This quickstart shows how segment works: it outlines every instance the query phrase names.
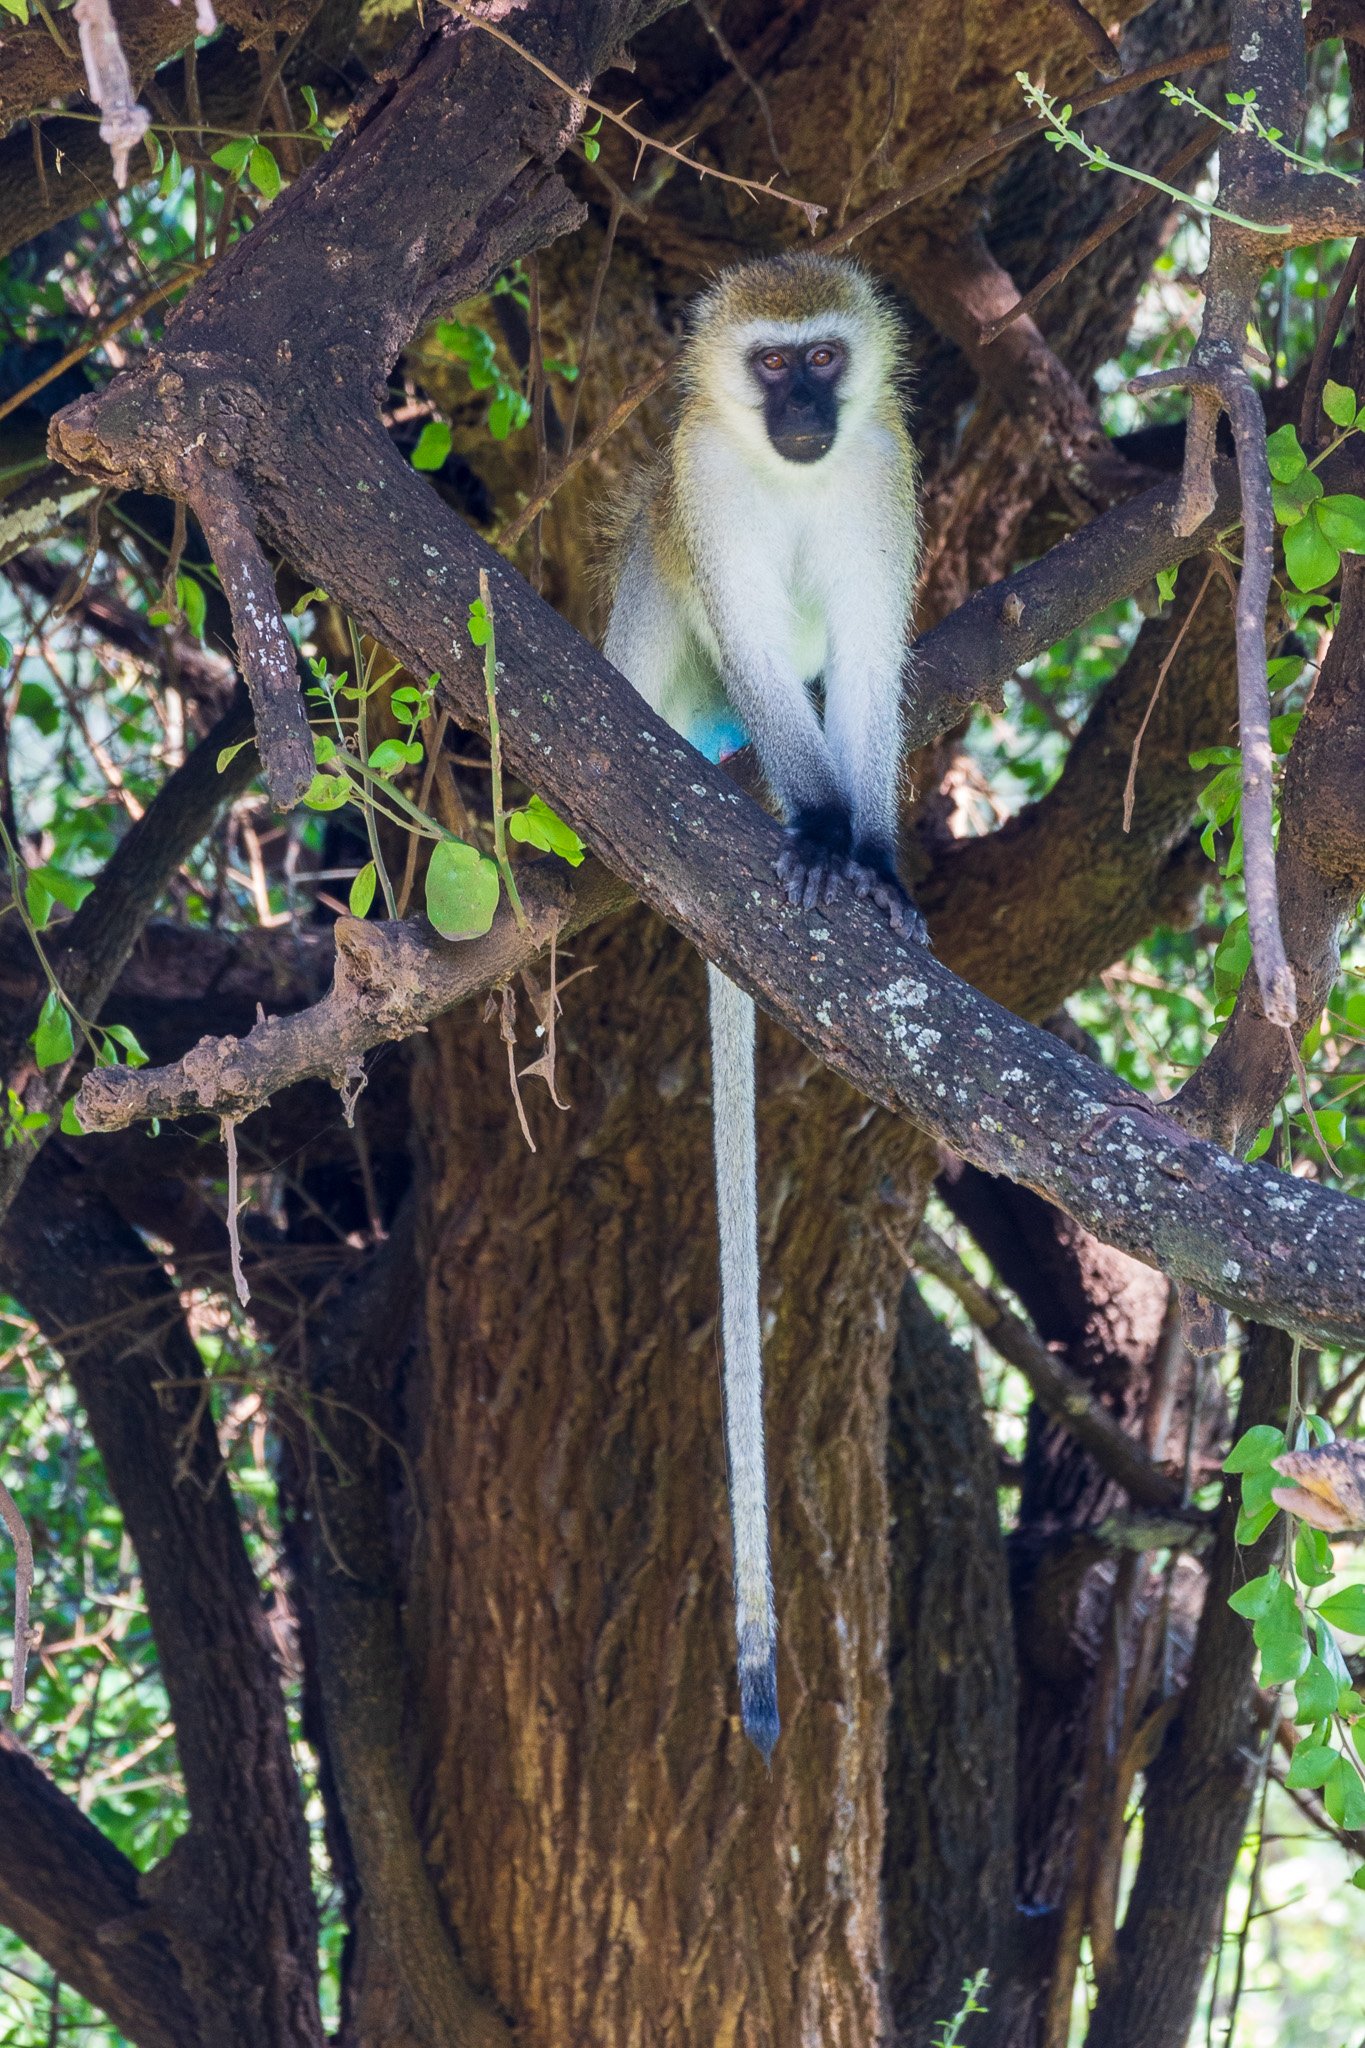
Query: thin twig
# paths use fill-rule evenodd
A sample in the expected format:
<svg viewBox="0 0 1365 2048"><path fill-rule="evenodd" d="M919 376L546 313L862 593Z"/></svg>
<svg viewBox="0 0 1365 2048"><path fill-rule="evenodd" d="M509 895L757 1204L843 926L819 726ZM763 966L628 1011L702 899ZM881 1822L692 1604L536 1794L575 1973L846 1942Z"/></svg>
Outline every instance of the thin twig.
<svg viewBox="0 0 1365 2048"><path fill-rule="evenodd" d="M546 388L538 259L533 253L527 263L529 290L528 321L530 394L533 432L536 454L536 495L542 493L548 473L548 448L546 434ZM538 595L543 595L543 515L537 514L532 526L533 544L530 582Z"/></svg>
<svg viewBox="0 0 1365 2048"><path fill-rule="evenodd" d="M1349 302L1365 264L1365 238L1356 239L1325 313L1322 329L1317 339L1305 382L1299 429L1299 439L1304 448L1315 449L1320 438L1322 396L1333 351Z"/></svg>
<svg viewBox="0 0 1365 2048"><path fill-rule="evenodd" d="M23 1710L26 1697L26 1666L32 1638L29 1623L30 1600L34 1579L34 1557L31 1539L22 1515L7 1488L0 1481L0 1517L9 1531L16 1553L14 1614L14 1645L11 1678L11 1707L14 1714Z"/></svg>
<svg viewBox="0 0 1365 2048"><path fill-rule="evenodd" d="M717 20L705 0L693 0L693 6L725 60L754 97L763 120L772 156L784 175L788 175L788 168L778 147L768 98L761 85L747 69L726 37Z"/></svg>
<svg viewBox="0 0 1365 2048"><path fill-rule="evenodd" d="M1273 760L1269 732L1269 691L1266 654L1266 614L1273 574L1275 529L1263 407L1257 390L1240 363L1196 358L1184 367L1150 373L1130 381L1129 390L1139 394L1178 387L1192 391L1182 492L1175 522L1177 532L1191 531L1211 493L1215 427L1220 409L1227 413L1232 427L1238 463L1244 541L1236 604L1239 734L1242 762L1242 811L1244 882L1252 952L1266 1019L1285 1028L1297 1020L1297 996L1281 933L1273 835Z"/></svg>
<svg viewBox="0 0 1365 2048"><path fill-rule="evenodd" d="M930 172L886 194L849 225L819 242L824 253L846 246L905 207L930 194L961 182L978 167L1006 154L1039 135L1036 119L1022 120L964 147ZM1221 42L1157 61L1105 85L1077 94L1071 102L1073 114L1080 114L1106 102L1181 72L1224 61L1230 53L1230 43Z"/></svg>
<svg viewBox="0 0 1365 2048"><path fill-rule="evenodd" d="M1108 240L1136 219L1158 196L1151 188L1141 187L1133 196L1109 215L1062 260L1008 310L980 330L980 346L987 347L1018 318L1032 314L1040 303L1076 268ZM1204 122L1197 136L1159 166L1157 176L1166 181L1177 176L1210 147L1210 124Z"/></svg>
<svg viewBox="0 0 1365 2048"><path fill-rule="evenodd" d="M637 164L647 150L666 156L700 176L743 190L754 200L766 197L794 207L804 215L811 231L827 208L778 189L772 181L763 182L747 179L709 166L686 153L686 146L676 147L635 127L625 116L574 87L499 28L461 4L461 0L445 0L455 14L506 46L568 97L577 109L594 111L637 143Z"/></svg>
<svg viewBox="0 0 1365 2048"><path fill-rule="evenodd" d="M526 929L528 921L517 887L507 850L502 778L501 738L496 699L496 643L488 571L479 569L480 596L487 624L488 636L485 649L485 687L489 724L491 777L495 857L518 928Z"/></svg>
<svg viewBox="0 0 1365 2048"><path fill-rule="evenodd" d="M928 1226L922 1224L907 1254L888 1230L885 1236L905 1262L929 1274L951 1292L997 1352L1023 1374L1039 1407L1072 1435L1108 1475L1116 1480L1138 1505L1166 1510L1179 1509L1180 1484L1151 1460L1145 1451L1095 1399L1082 1379L1052 1354L1024 1321L976 1281L954 1250Z"/></svg>
<svg viewBox="0 0 1365 2048"><path fill-rule="evenodd" d="M1339 1163L1326 1141L1318 1122L1311 1096L1308 1078L1297 1042L1292 1031L1286 1030L1285 1034L1293 1067L1300 1089L1304 1110L1316 1140L1333 1172L1339 1176L1341 1171Z"/></svg>
<svg viewBox="0 0 1365 2048"><path fill-rule="evenodd" d="M505 550L514 545L572 475L598 452L642 403L663 387L673 367L672 359L659 365L647 378L626 393L610 413L581 445L547 480L543 489L495 536L494 545Z"/></svg>
<svg viewBox="0 0 1365 2048"><path fill-rule="evenodd" d="M1141 745L1168 673L1215 573L1215 563L1211 561L1201 585L1160 665L1146 709L1132 745L1123 799L1123 832L1130 832L1135 801L1136 779Z"/></svg>
<svg viewBox="0 0 1365 2048"><path fill-rule="evenodd" d="M24 405L34 396L126 327L152 310L173 292L190 283L210 266L206 262L186 265L173 281L158 285L108 321L86 340L67 351L59 359L0 404L0 420Z"/></svg>
<svg viewBox="0 0 1365 2048"><path fill-rule="evenodd" d="M515 1021L516 1016L515 995L510 983L504 983L498 992L499 1026L500 1036L506 1049L510 1085L522 1134L531 1152L535 1153L537 1148L529 1127L520 1090L518 1074L515 1062L516 1048Z"/></svg>
<svg viewBox="0 0 1365 2048"><path fill-rule="evenodd" d="M590 292L587 312L577 357L577 374L570 403L565 433L565 461L572 455L576 424L599 313L603 289L613 253L618 226L624 208L620 190L613 190L606 229ZM544 478L538 476L537 488L543 488Z"/></svg>
<svg viewBox="0 0 1365 2048"><path fill-rule="evenodd" d="M222 1117L221 1132L227 1157L227 1220L232 1276L238 1300L244 1309L249 1303L251 1296L242 1261L239 1227L239 1209L237 1120L231 1117Z"/></svg>
<svg viewBox="0 0 1365 2048"><path fill-rule="evenodd" d="M450 720L449 711L443 708L435 716L434 723L429 722L426 739L427 754L418 801L418 810L429 813L432 788L444 739ZM405 916L415 877L415 867L419 842L416 833L409 834L403 875L397 902L398 918Z"/></svg>

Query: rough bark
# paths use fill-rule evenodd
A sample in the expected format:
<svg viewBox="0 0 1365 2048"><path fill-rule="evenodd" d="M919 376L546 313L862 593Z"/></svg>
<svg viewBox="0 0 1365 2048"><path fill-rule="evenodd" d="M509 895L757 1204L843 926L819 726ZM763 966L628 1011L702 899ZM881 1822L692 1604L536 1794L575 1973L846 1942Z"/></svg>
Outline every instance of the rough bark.
<svg viewBox="0 0 1365 2048"><path fill-rule="evenodd" d="M58 1976L104 2012L136 2048L194 2048L199 2039L194 2012L168 1944L160 1932L137 1924L145 1914L139 1891L139 1872L47 1777L9 1732L0 1728L0 1839L7 1845L0 1857L0 1918L49 1963Z"/></svg>
<svg viewBox="0 0 1365 2048"><path fill-rule="evenodd" d="M49 1147L30 1176L26 1222L0 1235L5 1285L25 1305L67 1364L137 1553L173 1718L191 1825L168 1859L138 1886L142 1925L164 1937L179 1968L204 2048L322 2048L317 1998L316 1920L303 1815L268 1629L221 1462L211 1413L197 1392L203 1369L169 1283L136 1234L118 1219L104 1197Z"/></svg>
<svg viewBox="0 0 1365 2048"><path fill-rule="evenodd" d="M894 2039L917 2048L956 2006L963 1977L990 1970L990 2007L997 2006L1015 1908L1015 1725L1018 1691L1005 1554L996 1507L997 1463L972 1355L950 1340L909 1281L899 1304L889 1412L890 1620L888 1664L891 1692L886 1781L887 1829L883 1870L889 2015Z"/></svg>
<svg viewBox="0 0 1365 2048"><path fill-rule="evenodd" d="M1235 1541L1239 1486L1227 1483L1190 1678L1181 1709L1147 1778L1142 1853L1118 1944L1117 1973L1098 1999L1087 2038L1088 2048L1165 2048L1186 2038L1222 1915L1224 1895L1247 1823L1261 1745L1252 1675L1255 1655L1250 1628L1226 1605L1235 1587L1269 1568L1280 1552L1283 1531L1275 1524L1255 1545L1240 1550ZM1281 1331L1256 1329L1247 1343L1237 1434L1259 1422L1282 1422L1290 1391L1290 1341Z"/></svg>
<svg viewBox="0 0 1365 2048"><path fill-rule="evenodd" d="M761 1033L762 1246L783 1734L768 1778L740 1732L735 1692L716 1347L717 1287L706 1073L696 1027L704 996L700 962L656 920L635 912L613 942L595 930L574 953L594 970L564 1031L566 1117L530 1098L535 1157L519 1138L497 1034L448 1019L433 1027L416 1058L426 1350L409 1409L425 1543L408 1601L425 1841L466 1966L534 2041L764 2044L800 2038L863 2045L879 2028L881 1775L886 1706L885 1400L900 1261L875 1223L875 1189L887 1173L909 1186L918 1146L777 1033Z"/></svg>

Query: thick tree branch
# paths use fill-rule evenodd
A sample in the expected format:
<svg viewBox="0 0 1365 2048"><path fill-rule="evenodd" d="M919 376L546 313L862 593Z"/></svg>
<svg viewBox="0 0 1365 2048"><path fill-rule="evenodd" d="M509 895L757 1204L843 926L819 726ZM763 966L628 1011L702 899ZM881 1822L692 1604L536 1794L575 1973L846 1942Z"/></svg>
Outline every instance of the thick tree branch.
<svg viewBox="0 0 1365 2048"><path fill-rule="evenodd" d="M202 1112L244 1118L284 1087L306 1078L323 1078L347 1093L362 1079L364 1054L376 1044L405 1037L460 1002L507 979L549 947L633 899L629 888L598 863L587 864L570 889L557 862L523 871L519 886L528 922L519 929L505 900L487 937L458 945L438 939L424 921L371 923L345 918L335 926L336 966L332 989L322 1002L292 1015L267 1019L245 1036L205 1040L175 1065L161 1069L98 1069L86 1077L78 1101L80 1118L87 1131L115 1131L140 1118L182 1116Z"/></svg>
<svg viewBox="0 0 1365 2048"><path fill-rule="evenodd" d="M0 1727L0 1907L0 1916L66 1983L103 2011L136 2048L194 2048L201 2037L177 1967L164 1938L147 1923L137 1869L44 1774L15 1738Z"/></svg>
<svg viewBox="0 0 1365 2048"><path fill-rule="evenodd" d="M271 1640L221 1460L211 1410L201 1395L202 1369L175 1292L139 1237L118 1219L100 1191L53 1148L42 1154L30 1177L23 1224L11 1219L0 1233L4 1281L65 1359L137 1554L173 1718L191 1820L189 1831L141 1890L149 1927L163 1933L181 1969L205 2048L322 2047L316 1988L315 1921L305 1826Z"/></svg>
<svg viewBox="0 0 1365 2048"><path fill-rule="evenodd" d="M1118 1482L1136 1505L1164 1511L1178 1511L1182 1504L1182 1485L1150 1459L1139 1444L1092 1395L1086 1383L1055 1356L1035 1333L987 1288L980 1285L945 1241L925 1224L918 1233L909 1253L913 1263L949 1289L995 1350L1022 1374L1040 1408L1069 1432L1108 1476Z"/></svg>
<svg viewBox="0 0 1365 2048"><path fill-rule="evenodd" d="M314 1459L314 1507L304 1531L326 1745L359 1889L354 1980L354 2036L360 2043L411 2039L427 2048L511 2048L512 2029L469 1985L443 1919L412 1811L413 1776L402 1738L403 1669L397 1576L391 1553L392 1513L384 1478L387 1410L383 1392L420 1293L413 1213L407 1205L386 1241L310 1330L307 1351L310 1394L326 1420L327 1453Z"/></svg>
<svg viewBox="0 0 1365 2048"><path fill-rule="evenodd" d="M1226 1889L1244 1834L1256 1773L1257 1740L1252 1630L1226 1603L1235 1587L1267 1569L1279 1553L1282 1533L1275 1527L1247 1550L1235 1540L1240 1488L1234 1480L1226 1485L1188 1687L1163 1746L1147 1775L1142 1852L1111 1975L1103 1982L1086 2039L1087 2048L1162 2048L1187 2038ZM1245 1356L1236 1435L1253 1425L1281 1421L1290 1390L1290 1342L1279 1330L1253 1330Z"/></svg>
<svg viewBox="0 0 1365 2048"><path fill-rule="evenodd" d="M924 316L959 346L986 388L993 391L1028 431L1042 461L1064 486L1093 504L1106 505L1133 496L1147 480L1142 470L1125 459L1103 430L1091 404L1030 317L1020 316L1001 326L1002 316L1018 307L1019 291L978 232L960 236L951 244L921 237L902 267L906 282ZM999 330L987 343L982 330L994 324ZM1095 23L1100 42L1108 42Z"/></svg>
<svg viewBox="0 0 1365 2048"><path fill-rule="evenodd" d="M647 710L625 683L447 510L393 450L368 410L367 390L413 325L440 295L454 296L570 218L544 167L565 136L565 107L521 67L515 89L537 104L512 139L469 161L470 106L490 107L510 83L498 67L517 61L493 42L444 27L375 116L276 203L261 233L243 239L188 299L157 358L54 421L54 445L74 466L105 477L173 478L191 448L228 449L259 527L301 571L344 598L355 617L418 673L441 672L447 700L466 724L483 721L483 689L462 625L482 568L489 574L505 667L499 683L507 757L589 836L605 861L831 1066L977 1164L1025 1181L1098 1233L1231 1306L1326 1336L1365 1332L1365 1284L1357 1279L1362 1211L1348 1199L1227 1160L1087 1062L986 1002L931 959L890 942L867 914L804 914L783 902L773 880L777 828ZM595 51L545 38L543 55L563 77L589 75L626 26L594 19ZM329 251L346 248L346 356L317 309L330 301ZM409 296L394 305L394 248L408 250ZM261 332L261 307L271 308L276 335Z"/></svg>
<svg viewBox="0 0 1365 2048"><path fill-rule="evenodd" d="M1351 555L1343 560L1340 621L1307 705L1285 773L1278 858L1286 943L1298 986L1299 1038L1319 1016L1339 970L1339 934L1365 891L1365 677L1360 656L1365 640L1365 562ZM1178 1097L1181 1121L1234 1151L1241 1150L1272 1114L1292 1075L1291 1038L1267 1016L1254 964L1249 969L1232 1017Z"/></svg>
<svg viewBox="0 0 1365 2048"><path fill-rule="evenodd" d="M246 739L251 729L246 705L240 698L167 781L143 817L130 829L76 915L45 940L45 949L64 993L86 1019L95 1019L168 882L205 834L221 807L248 786L256 767L254 747L245 746L219 774L218 751ZM35 1019L31 1009L12 1019L8 1033L0 1040L11 1087L21 1094L27 1111L46 1113L49 1123L0 1151L0 1218L7 1214L30 1166L55 1127L69 1068L34 1069L27 1039Z"/></svg>

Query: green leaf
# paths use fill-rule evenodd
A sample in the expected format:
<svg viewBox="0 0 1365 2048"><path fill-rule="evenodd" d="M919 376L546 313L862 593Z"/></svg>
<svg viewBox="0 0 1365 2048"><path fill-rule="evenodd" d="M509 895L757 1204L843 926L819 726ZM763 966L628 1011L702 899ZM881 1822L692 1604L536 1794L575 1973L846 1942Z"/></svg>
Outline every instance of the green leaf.
<svg viewBox="0 0 1365 2048"><path fill-rule="evenodd" d="M1339 571L1340 553L1319 527L1317 508L1313 507L1301 520L1286 529L1284 544L1286 568L1295 587L1302 591L1314 590L1330 582Z"/></svg>
<svg viewBox="0 0 1365 2048"><path fill-rule="evenodd" d="M472 642L477 648L486 645L490 637L492 629L490 620L482 599L475 599L469 604L468 624L467 629Z"/></svg>
<svg viewBox="0 0 1365 2048"><path fill-rule="evenodd" d="M32 721L43 736L48 737L55 733L60 723L60 713L53 697L42 685L27 681L21 686L17 706L18 713Z"/></svg>
<svg viewBox="0 0 1365 2048"><path fill-rule="evenodd" d="M60 1130L64 1135L82 1135L84 1128L80 1122L74 1096L64 1103L60 1121Z"/></svg>
<svg viewBox="0 0 1365 2048"><path fill-rule="evenodd" d="M132 1068L138 1068L148 1064L148 1056L130 1027L118 1024L102 1027L103 1035L108 1039L114 1041L124 1049L127 1054L127 1064Z"/></svg>
<svg viewBox="0 0 1365 2048"><path fill-rule="evenodd" d="M1275 1685L1297 1679L1306 1667L1310 1654L1308 1644L1299 1629L1271 1628L1257 1623L1261 1683L1265 1685Z"/></svg>
<svg viewBox="0 0 1365 2048"><path fill-rule="evenodd" d="M1174 597L1178 573L1178 568L1168 568L1157 572L1156 581L1160 600L1163 605L1171 603Z"/></svg>
<svg viewBox="0 0 1365 2048"><path fill-rule="evenodd" d="M514 840L560 856L575 867L583 862L586 850L580 836L537 795L533 795L525 807L509 814L507 818L507 829Z"/></svg>
<svg viewBox="0 0 1365 2048"><path fill-rule="evenodd" d="M216 766L218 774L222 774L234 758L246 747L254 743L250 738L220 750L217 759Z"/></svg>
<svg viewBox="0 0 1365 2048"><path fill-rule="evenodd" d="M1343 428L1349 428L1354 424L1357 407L1356 394L1346 386L1329 379L1324 386L1322 401L1323 410L1333 424Z"/></svg>
<svg viewBox="0 0 1365 2048"><path fill-rule="evenodd" d="M1328 1596L1317 1607L1316 1612L1322 1619L1352 1635L1365 1636L1365 1585L1354 1585Z"/></svg>
<svg viewBox="0 0 1365 2048"><path fill-rule="evenodd" d="M311 126L318 124L320 118L317 96L315 91L310 85L304 85L299 88L300 94L307 108Z"/></svg>
<svg viewBox="0 0 1365 2048"><path fill-rule="evenodd" d="M1300 1521L1295 1536L1295 1567L1300 1583L1310 1588L1315 1588L1329 1582L1334 1572L1334 1561L1331 1547L1323 1531Z"/></svg>
<svg viewBox="0 0 1365 2048"><path fill-rule="evenodd" d="M1291 526L1303 518L1312 504L1323 498L1324 488L1317 474L1306 468L1288 484L1272 484L1272 502L1277 520L1281 525Z"/></svg>
<svg viewBox="0 0 1365 2048"><path fill-rule="evenodd" d="M62 1064L73 1058L74 1046L71 1017L65 1005L54 989L50 990L44 1002L37 1025L31 1036L39 1069Z"/></svg>
<svg viewBox="0 0 1365 2048"><path fill-rule="evenodd" d="M1241 1586L1229 1598L1228 1605L1235 1612L1247 1619L1259 1619L1269 1611L1282 1582L1282 1575L1276 1567Z"/></svg>
<svg viewBox="0 0 1365 2048"><path fill-rule="evenodd" d="M308 609L315 604L330 602L327 592L319 587L314 587L303 594L290 609L290 617L299 618Z"/></svg>
<svg viewBox="0 0 1365 2048"><path fill-rule="evenodd" d="M434 847L427 871L425 893L427 915L435 930L448 940L482 936L492 925L502 884L496 864L469 845L453 840L442 840Z"/></svg>
<svg viewBox="0 0 1365 2048"><path fill-rule="evenodd" d="M1256 1542L1274 1520L1279 1511L1274 1501L1253 1512L1244 1505L1240 1510L1235 1528L1235 1542L1242 1547L1248 1547Z"/></svg>
<svg viewBox="0 0 1365 2048"><path fill-rule="evenodd" d="M1336 1679L1339 1689L1349 1689L1351 1685L1351 1675L1336 1639L1328 1625L1318 1613L1313 1616L1317 1646L1317 1653Z"/></svg>
<svg viewBox="0 0 1365 2048"><path fill-rule="evenodd" d="M1288 483L1307 468L1307 459L1299 443L1296 429L1292 423L1286 423L1268 437L1266 445L1267 459L1272 477L1279 483Z"/></svg>
<svg viewBox="0 0 1365 2048"><path fill-rule="evenodd" d="M1259 1129L1244 1157L1247 1163L1253 1163L1264 1155L1272 1141L1274 1133L1274 1125L1268 1125Z"/></svg>
<svg viewBox="0 0 1365 2048"><path fill-rule="evenodd" d="M496 440L506 439L510 433L523 427L530 418L530 405L522 394L508 387L502 390L490 408L488 418L489 434Z"/></svg>
<svg viewBox="0 0 1365 2048"><path fill-rule="evenodd" d="M1316 519L1327 539L1341 551L1354 553L1365 552L1365 498L1349 493L1337 493L1323 498L1316 509Z"/></svg>
<svg viewBox="0 0 1365 2048"><path fill-rule="evenodd" d="M380 742L370 754L368 765L379 774L390 775L407 765L414 765L421 760L423 749L419 743L390 738Z"/></svg>
<svg viewBox="0 0 1365 2048"><path fill-rule="evenodd" d="M452 433L449 424L442 420L430 420L424 424L410 458L412 468L426 472L439 471L450 456L452 444Z"/></svg>
<svg viewBox="0 0 1365 2048"><path fill-rule="evenodd" d="M1340 1687L1336 1678L1320 1656L1312 1654L1296 1685L1296 1704L1295 1721L1301 1723L1313 1723L1324 1720L1336 1711Z"/></svg>
<svg viewBox="0 0 1365 2048"><path fill-rule="evenodd" d="M1279 1476L1270 1468L1244 1473L1242 1484L1242 1507L1252 1513L1258 1513L1271 1502L1273 1490L1280 1481Z"/></svg>
<svg viewBox="0 0 1365 2048"><path fill-rule="evenodd" d="M54 899L45 886L41 874L35 870L26 875L25 896L27 908L35 930L40 933L45 930L53 905Z"/></svg>
<svg viewBox="0 0 1365 2048"><path fill-rule="evenodd" d="M270 201L277 197L282 188L283 178L277 161L273 153L266 145L258 143L251 151L248 161L248 174L250 181L263 198Z"/></svg>
<svg viewBox="0 0 1365 2048"><path fill-rule="evenodd" d="M206 594L202 585L195 577L182 574L177 576L176 588L177 600L190 631L196 640L203 642L206 622Z"/></svg>
<svg viewBox="0 0 1365 2048"><path fill-rule="evenodd" d="M334 759L337 753L336 741L326 731L314 730L312 737L315 761L319 767Z"/></svg>
<svg viewBox="0 0 1365 2048"><path fill-rule="evenodd" d="M1216 997L1221 1001L1235 996L1245 976L1250 960L1250 936L1244 913L1229 924L1215 952L1213 961Z"/></svg>
<svg viewBox="0 0 1365 2048"><path fill-rule="evenodd" d="M332 811L342 808L351 798L353 786L347 774L331 775L320 773L315 775L303 799L304 804L309 808L318 811Z"/></svg>
<svg viewBox="0 0 1365 2048"><path fill-rule="evenodd" d="M46 895L73 911L79 908L94 886L89 878L72 876L49 864L31 871L31 878L37 880Z"/></svg>
<svg viewBox="0 0 1365 2048"><path fill-rule="evenodd" d="M1365 1864L1361 1864L1354 1872L1350 1880L1352 1886L1365 1892Z"/></svg>
<svg viewBox="0 0 1365 2048"><path fill-rule="evenodd" d="M1223 1470L1230 1473L1250 1473L1269 1469L1274 1459L1285 1451L1285 1440L1283 1431L1266 1424L1252 1426L1243 1433L1224 1461Z"/></svg>
<svg viewBox="0 0 1365 2048"><path fill-rule="evenodd" d="M1339 1759L1338 1752L1329 1744L1302 1742L1295 1747L1285 1781L1289 1789L1317 1789L1322 1786Z"/></svg>
<svg viewBox="0 0 1365 2048"><path fill-rule="evenodd" d="M376 864L371 859L362 867L353 879L349 893L348 904L351 915L357 918L365 918L374 899L377 882Z"/></svg>
<svg viewBox="0 0 1365 2048"><path fill-rule="evenodd" d="M169 198L183 173L183 166L177 149L173 145L160 179L158 196L163 200Z"/></svg>
<svg viewBox="0 0 1365 2048"><path fill-rule="evenodd" d="M13 659L13 649L11 643L4 635L0 633L0 669L5 669L10 665Z"/></svg>
<svg viewBox="0 0 1365 2048"><path fill-rule="evenodd" d="M1277 715L1269 721L1269 733L1272 750L1276 755L1286 755L1290 749L1303 716L1302 709Z"/></svg>
<svg viewBox="0 0 1365 2048"><path fill-rule="evenodd" d="M154 130L148 129L143 139L154 174L161 172L164 160L164 153L161 143Z"/></svg>
<svg viewBox="0 0 1365 2048"><path fill-rule="evenodd" d="M1365 1787L1355 1766L1346 1757L1339 1757L1323 1783L1323 1798L1328 1814L1340 1826L1353 1830L1365 1826Z"/></svg>
<svg viewBox="0 0 1365 2048"><path fill-rule="evenodd" d="M0 7L15 17L22 24L26 24L29 18L29 13L27 0L0 0Z"/></svg>
<svg viewBox="0 0 1365 2048"><path fill-rule="evenodd" d="M240 177L255 147L255 137L235 138L212 154L211 160L234 177Z"/></svg>

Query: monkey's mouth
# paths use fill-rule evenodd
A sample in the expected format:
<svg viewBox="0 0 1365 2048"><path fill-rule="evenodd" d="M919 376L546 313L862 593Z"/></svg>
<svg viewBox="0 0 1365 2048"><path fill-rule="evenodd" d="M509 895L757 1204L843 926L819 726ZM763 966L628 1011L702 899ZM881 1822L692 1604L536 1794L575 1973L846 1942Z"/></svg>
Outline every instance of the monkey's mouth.
<svg viewBox="0 0 1365 2048"><path fill-rule="evenodd" d="M784 459L799 463L809 463L819 460L832 448L835 436L831 430L820 428L805 429L787 429L770 435L774 448Z"/></svg>

